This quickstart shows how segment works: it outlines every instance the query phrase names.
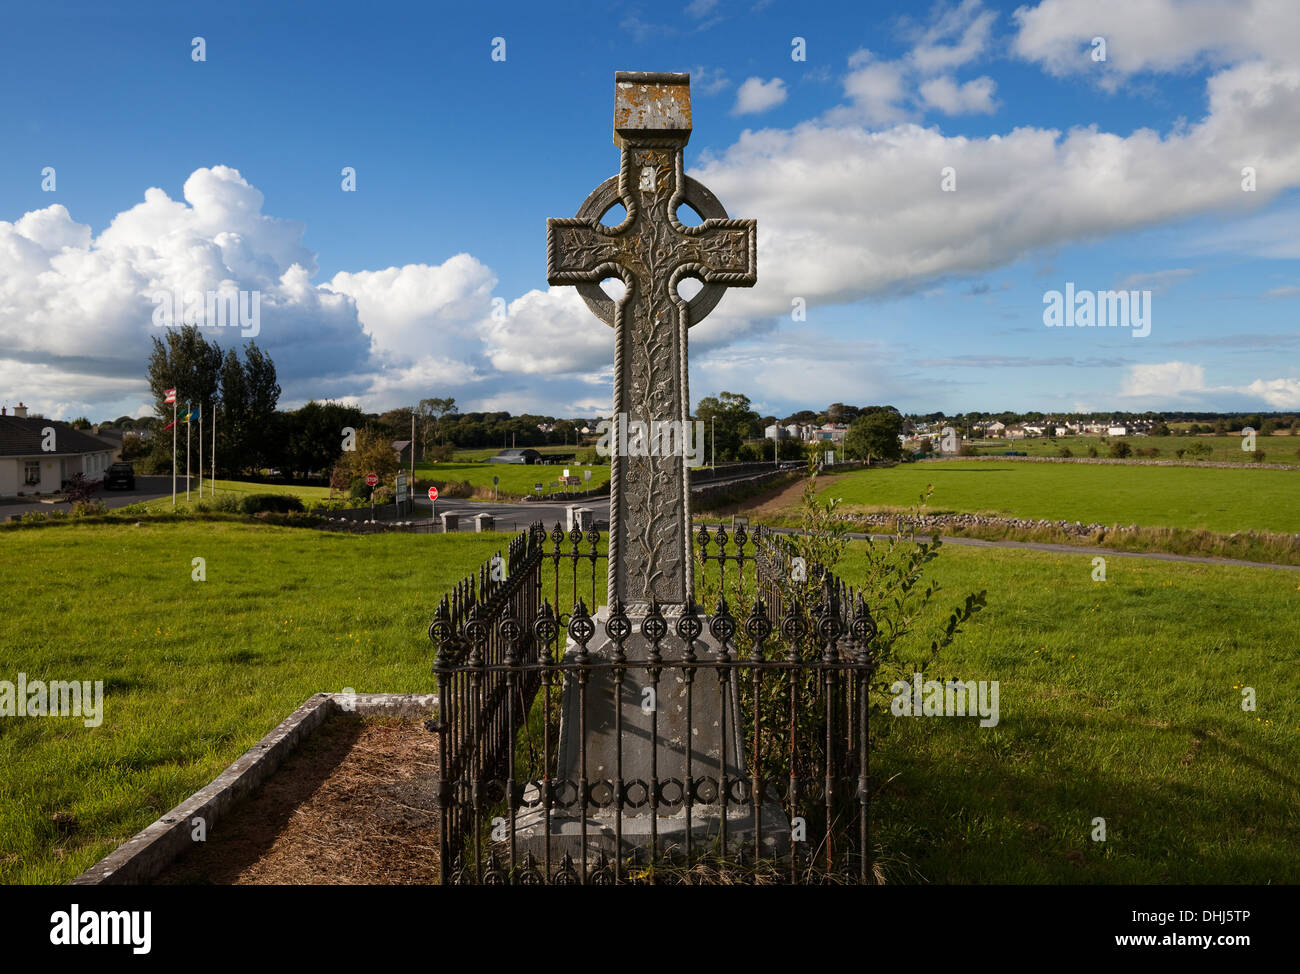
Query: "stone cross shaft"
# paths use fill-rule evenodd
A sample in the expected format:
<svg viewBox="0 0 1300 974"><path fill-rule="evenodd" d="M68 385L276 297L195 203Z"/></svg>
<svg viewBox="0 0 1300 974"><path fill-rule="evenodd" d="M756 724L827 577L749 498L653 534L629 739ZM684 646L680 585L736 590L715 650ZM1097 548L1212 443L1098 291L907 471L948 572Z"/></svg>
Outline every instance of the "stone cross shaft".
<svg viewBox="0 0 1300 974"><path fill-rule="evenodd" d="M622 149L620 170L591 193L574 218L548 219L548 283L576 286L590 309L615 330L613 409L616 423L677 432L672 441L681 444L690 433L686 331L712 311L728 286L753 286L756 281L756 221L730 218L712 192L683 173L683 150L692 132L688 74L617 72L613 142ZM652 599L668 608L690 604L694 598L689 472L682 448L665 455L616 455L619 442L629 442L628 453L656 453L654 438L648 445L620 430L611 439L609 599L619 598L631 613L641 612ZM602 279L619 277L625 285L624 295L615 302L599 287ZM690 301L678 295L677 285L687 277L701 281L704 286ZM686 203L704 219L699 226L683 225L676 211ZM626 218L615 227L601 222L609 210L621 202Z"/></svg>

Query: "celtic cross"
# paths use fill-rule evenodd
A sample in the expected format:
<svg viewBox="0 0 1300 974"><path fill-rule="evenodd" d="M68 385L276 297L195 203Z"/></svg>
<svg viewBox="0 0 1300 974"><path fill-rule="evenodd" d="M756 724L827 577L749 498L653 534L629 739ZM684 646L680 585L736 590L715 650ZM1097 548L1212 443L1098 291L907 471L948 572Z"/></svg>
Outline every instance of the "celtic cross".
<svg viewBox="0 0 1300 974"><path fill-rule="evenodd" d="M548 219L548 282L553 285L575 285L589 308L615 331L613 411L617 422L677 423L685 433L689 419L687 332L714 308L728 286L753 286L756 281L756 221L728 218L724 207L708 189L683 173L683 150L691 134L689 74L617 72L613 143L621 148L621 169L590 194L574 218ZM653 598L666 607L687 605L694 597L691 545L690 476L684 455L610 456L609 599L619 598L631 613L640 613ZM606 295L599 282L612 276L624 281L624 294L616 301ZM678 284L687 277L703 282L702 289L688 301L678 294ZM697 227L682 224L676 211L686 203L704 219ZM620 202L627 213L617 227L604 225L602 218Z"/></svg>

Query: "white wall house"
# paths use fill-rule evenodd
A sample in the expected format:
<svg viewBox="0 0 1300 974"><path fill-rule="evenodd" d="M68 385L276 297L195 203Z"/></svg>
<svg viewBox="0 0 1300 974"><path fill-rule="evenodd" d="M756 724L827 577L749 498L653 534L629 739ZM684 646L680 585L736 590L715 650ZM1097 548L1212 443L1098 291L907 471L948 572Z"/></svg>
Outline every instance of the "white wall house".
<svg viewBox="0 0 1300 974"><path fill-rule="evenodd" d="M114 446L62 422L29 417L21 402L11 415L7 409L0 413L0 498L50 494L59 490L64 482L80 472L89 480L99 480L113 461L116 451Z"/></svg>

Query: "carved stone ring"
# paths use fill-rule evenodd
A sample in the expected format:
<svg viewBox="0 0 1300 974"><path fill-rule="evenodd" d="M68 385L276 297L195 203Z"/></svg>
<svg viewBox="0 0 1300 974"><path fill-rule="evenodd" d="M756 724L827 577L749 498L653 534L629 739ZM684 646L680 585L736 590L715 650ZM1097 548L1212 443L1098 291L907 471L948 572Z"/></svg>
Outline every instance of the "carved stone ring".
<svg viewBox="0 0 1300 974"><path fill-rule="evenodd" d="M627 208L627 202L619 194L619 176L615 175L606 180L589 195L575 215L580 219L598 221L606 232L617 233L628 221L618 227L608 227L603 224L603 218L615 205L622 204ZM689 176L683 176L685 191L680 202L690 205L705 221L712 219L730 219L724 207L714 194L701 183ZM577 283L575 287L591 311L609 326L614 327L616 302L597 283ZM704 283L702 289L686 303L690 313L687 321L692 325L699 323L713 310L728 289L726 285Z"/></svg>

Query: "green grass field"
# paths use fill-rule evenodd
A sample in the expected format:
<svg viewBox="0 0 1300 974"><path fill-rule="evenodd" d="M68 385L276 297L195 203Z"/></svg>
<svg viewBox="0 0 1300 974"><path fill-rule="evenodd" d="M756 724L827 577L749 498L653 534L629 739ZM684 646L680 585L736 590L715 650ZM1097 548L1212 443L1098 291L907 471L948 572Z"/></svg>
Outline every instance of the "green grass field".
<svg viewBox="0 0 1300 974"><path fill-rule="evenodd" d="M943 549L933 575L947 588L940 602L951 607L967 592L988 588L988 605L927 678L1000 681L1000 723L988 729L969 719L889 717L872 725L878 744L871 769L874 781L891 781L873 807L873 832L883 848L891 881L949 883L1300 883L1300 820L1294 811L1300 796L1300 676L1293 662L1300 626L1300 572L1108 559L1105 583L1092 581L1092 556L947 548ZM1257 712L1242 711L1242 686L1253 687L1259 697ZM1096 816L1106 819L1106 842L1089 838ZM844 574L865 571L865 558L856 553Z"/></svg>
<svg viewBox="0 0 1300 974"><path fill-rule="evenodd" d="M0 883L64 882L211 779L316 691L432 691L432 646L425 633L442 593L508 541L508 535L353 535L235 523L117 526L67 526L6 532L0 538L0 581L8 605L0 621L4 678L104 680L104 724L92 729L75 718L0 718ZM50 818L60 811L75 817L70 836L61 836ZM194 557L206 559L206 582L190 579Z"/></svg>
<svg viewBox="0 0 1300 974"><path fill-rule="evenodd" d="M903 508L913 506L927 484L935 486L927 508L934 512L983 512L1014 517L1207 529L1222 532L1253 530L1300 533L1300 471L1124 465L1058 464L985 461L936 461L852 472L822 489L822 496L840 497L852 509Z"/></svg>
<svg viewBox="0 0 1300 974"><path fill-rule="evenodd" d="M499 490L502 496L517 496L535 493L534 485L542 482L544 494L561 489L553 486L563 474L565 466L547 465L499 464L483 462L465 462L458 460L449 462L416 464L416 475L419 480L454 481L467 481L480 491L491 491L494 475L500 478ZM583 481L577 489L594 489L609 481L610 469L608 465L583 466L573 462L567 466L572 476L582 478L588 468L592 474L590 482ZM489 451L491 455L499 451Z"/></svg>
<svg viewBox="0 0 1300 974"><path fill-rule="evenodd" d="M230 496L242 497L252 494L283 494L297 496L304 500L328 498L330 494L329 487L278 485L216 479L217 497ZM199 502L198 481L195 477L190 492L190 500L187 505L183 489L183 478L178 481L177 510L193 508ZM172 500L170 495L165 498L144 502L147 510L161 512L172 511ZM205 480L203 486L203 501L211 500L210 488L211 480Z"/></svg>
<svg viewBox="0 0 1300 974"><path fill-rule="evenodd" d="M947 548L932 569L943 586L936 617L971 590L988 588L989 605L942 661L938 676L1001 681L1001 724L988 730L962 720L916 720L872 728L881 738L872 778L896 777L876 807L873 828L887 855L892 881L1262 882L1300 879L1296 856L1300 699L1293 635L1300 624L1300 578L1294 572L1109 559L1107 582L1093 583L1091 556ZM121 526L65 525L0 532L0 580L11 607L0 620L6 663L0 679L103 679L105 722L90 729L74 718L0 719L0 882L65 882L208 781L315 691L429 691L432 654L425 632L441 592L507 542L508 536L345 535L231 522ZM866 546L858 543L840 569L852 581L866 573ZM1104 847L1086 839L1092 817L1106 817L1110 836ZM1258 690L1258 713L1240 711L1241 684ZM207 582L191 581L192 558L205 558Z"/></svg>
<svg viewBox="0 0 1300 974"><path fill-rule="evenodd" d="M1096 447L1099 457L1107 457L1110 443L1123 439L1135 450L1156 448L1160 454L1152 459L1179 459L1176 451L1189 449L1195 443L1207 444L1213 452L1203 460L1237 463L1252 462L1250 454L1242 450L1243 439L1240 435L1171 435L1166 437L1146 436L1109 437L1104 442L1097 436L1087 437L1033 438L1010 440L980 440L973 443L982 455L996 455L1008 450L1020 451L1032 456L1059 456L1061 447L1068 447L1074 457L1087 457L1089 446ZM1300 464L1300 436L1280 435L1256 435L1256 448L1266 453L1265 463ZM1185 454L1183 460L1196 459Z"/></svg>

